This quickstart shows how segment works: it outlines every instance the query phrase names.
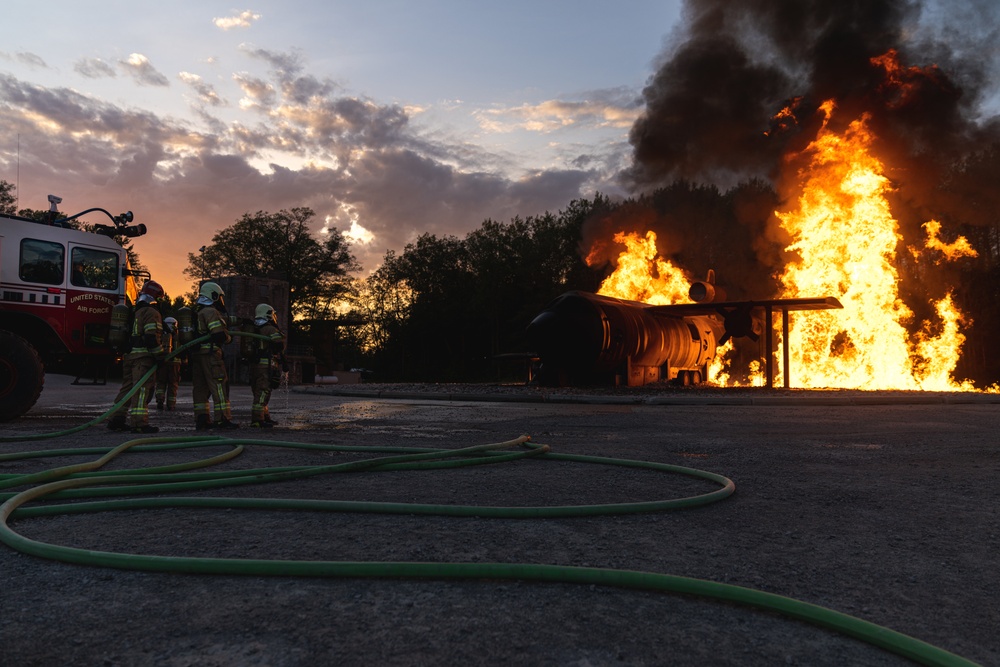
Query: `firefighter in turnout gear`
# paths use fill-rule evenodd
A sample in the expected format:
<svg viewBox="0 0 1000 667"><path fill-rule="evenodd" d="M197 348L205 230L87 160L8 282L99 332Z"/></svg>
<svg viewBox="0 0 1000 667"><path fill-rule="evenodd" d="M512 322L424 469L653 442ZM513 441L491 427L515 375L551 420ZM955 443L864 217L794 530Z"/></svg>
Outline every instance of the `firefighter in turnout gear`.
<svg viewBox="0 0 1000 667"><path fill-rule="evenodd" d="M131 335L131 327L127 325L131 318L131 308L127 307L128 313L125 324L124 339L117 350L123 353L122 360L122 383L112 405L118 405L133 387L133 380L131 376L129 363L125 360L129 347L129 342ZM107 429L114 431L127 431L129 427L127 418L128 402L124 402L115 412L108 414Z"/></svg>
<svg viewBox="0 0 1000 667"><path fill-rule="evenodd" d="M156 385L155 396L158 410L175 410L182 361L180 356L176 356L159 365L156 375ZM165 317L163 321L163 334L162 341L165 353L169 355L177 348L178 342L177 320L172 317Z"/></svg>
<svg viewBox="0 0 1000 667"><path fill-rule="evenodd" d="M223 351L221 346L232 341L228 329L228 318L225 311L224 292L216 282L206 282L201 286L196 305L196 335L199 339L207 334L211 337L198 345L191 355L193 407L197 431L212 428L238 428L231 419L231 408L227 392L228 378L223 359ZM209 401L214 403L214 423L211 417Z"/></svg>
<svg viewBox="0 0 1000 667"><path fill-rule="evenodd" d="M133 380L130 370L130 365L126 360L131 334L131 326L127 328L126 338L119 350L124 353L122 357L122 384L113 402L113 406L119 404L133 387ZM125 401L115 412L108 414L107 429L114 431L127 431L129 427L127 417L129 403ZM131 308L127 319L131 321Z"/></svg>
<svg viewBox="0 0 1000 667"><path fill-rule="evenodd" d="M162 287L154 281L148 279L141 289L136 303L131 335L131 351L126 355L125 360L133 386L137 383L152 369L163 362L166 352L162 345L163 326L158 301L164 294ZM156 382L156 374L152 372L130 399L128 412L129 424L133 433L158 433L158 428L148 424L148 404L155 390Z"/></svg>
<svg viewBox="0 0 1000 667"><path fill-rule="evenodd" d="M253 395L251 427L271 428L276 422L270 418L268 406L272 390L280 384L282 369L279 364L283 358L285 346L285 336L277 326L276 313L270 305L262 303L256 307L254 325L256 334L268 337L269 340L253 339L253 355L250 361L250 382Z"/></svg>

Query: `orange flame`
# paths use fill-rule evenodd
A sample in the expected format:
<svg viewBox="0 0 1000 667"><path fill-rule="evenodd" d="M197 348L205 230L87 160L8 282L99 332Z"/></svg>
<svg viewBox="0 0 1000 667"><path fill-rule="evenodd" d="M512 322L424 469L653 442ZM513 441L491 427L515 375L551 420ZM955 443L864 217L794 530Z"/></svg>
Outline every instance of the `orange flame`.
<svg viewBox="0 0 1000 667"><path fill-rule="evenodd" d="M907 329L914 315L899 295L895 253L901 237L886 196L890 188L882 163L871 152L874 139L867 126L867 115L855 120L840 134L827 126L836 106L831 100L820 106L826 117L814 142L791 160L804 165L799 172L801 192L793 208L774 214L793 242L785 249L793 256L781 275L784 298L835 296L845 308L794 314L789 326L790 387L972 391L971 382L956 382L952 377L965 339L961 329L968 323L948 295L933 304L938 320L926 323L912 336ZM683 270L657 255L656 235L651 231L644 236L619 232L613 239L626 247L617 260L617 269L602 283L599 294L660 305L687 302L691 281ZM973 256L977 253L963 236L948 244L940 239L941 224L933 219L923 225L928 237L923 250L909 248L916 259L927 251L937 261ZM726 355L732 348L730 343L720 351L708 374L722 384L733 383ZM764 384L760 365L746 376L754 386Z"/></svg>
<svg viewBox="0 0 1000 667"><path fill-rule="evenodd" d="M912 319L912 313L899 297L895 254L900 235L885 195L890 187L881 162L869 152L873 141L865 116L851 123L843 134L835 134L826 126L834 107L830 102L823 107L827 117L817 137L801 155L809 160L802 173L804 187L796 210L775 213L793 241L788 250L795 252L799 259L788 264L781 278L785 288L783 297L830 295L840 298L844 310L817 312L795 320L789 332L793 386L881 389L959 390L972 388L951 379L964 338L958 327L963 318L948 296L934 305L942 322L934 336L929 322L913 341L904 325ZM938 228L932 225L926 227L934 239Z"/></svg>
<svg viewBox="0 0 1000 667"><path fill-rule="evenodd" d="M643 238L634 233L618 232L614 238L615 243L624 244L627 248L619 255L614 272L605 279L597 293L601 295L640 301L654 305L664 305L690 302L688 295L691 283L684 271L658 255L656 247L656 234L649 230Z"/></svg>
<svg viewBox="0 0 1000 667"><path fill-rule="evenodd" d="M978 254L965 237L958 236L954 242L947 244L940 240L939 236L941 225L937 220L931 220L923 224L928 236L925 247L931 250L936 250L948 260L955 260L961 257L977 257ZM916 250L910 249L915 258L919 258L921 253ZM940 263L939 257L934 263Z"/></svg>

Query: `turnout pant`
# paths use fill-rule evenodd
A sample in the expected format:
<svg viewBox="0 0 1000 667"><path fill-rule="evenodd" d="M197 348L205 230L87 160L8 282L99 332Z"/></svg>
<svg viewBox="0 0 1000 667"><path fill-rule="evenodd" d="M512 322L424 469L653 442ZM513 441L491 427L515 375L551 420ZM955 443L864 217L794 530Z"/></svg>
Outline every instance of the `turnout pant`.
<svg viewBox="0 0 1000 667"><path fill-rule="evenodd" d="M129 403L129 420L131 428L139 428L148 424L148 403L155 390L156 382L156 373L151 373L132 397ZM150 355L144 355L131 359L129 362L131 379L134 387L156 364L154 357Z"/></svg>
<svg viewBox="0 0 1000 667"><path fill-rule="evenodd" d="M123 360L122 367L123 380L120 389L118 393L113 401L113 405L118 404L133 387L133 379L131 373L131 364L127 358ZM129 402L127 401L116 410L108 415L108 421L117 419L123 420L128 417Z"/></svg>
<svg viewBox="0 0 1000 667"><path fill-rule="evenodd" d="M180 373L180 364L179 360L171 360L161 364L156 374L156 384L155 397L158 404L163 403L169 410L175 407L178 390Z"/></svg>
<svg viewBox="0 0 1000 667"><path fill-rule="evenodd" d="M260 422L267 421L269 414L268 406L272 391L270 383L270 364L254 363L250 369L250 383L252 390L253 397L252 410L252 422Z"/></svg>
<svg viewBox="0 0 1000 667"><path fill-rule="evenodd" d="M214 421L231 420L231 411L227 389L228 379L221 350L217 349L210 352L193 354L191 358L193 410L197 421L199 415L210 416L210 399L214 404Z"/></svg>

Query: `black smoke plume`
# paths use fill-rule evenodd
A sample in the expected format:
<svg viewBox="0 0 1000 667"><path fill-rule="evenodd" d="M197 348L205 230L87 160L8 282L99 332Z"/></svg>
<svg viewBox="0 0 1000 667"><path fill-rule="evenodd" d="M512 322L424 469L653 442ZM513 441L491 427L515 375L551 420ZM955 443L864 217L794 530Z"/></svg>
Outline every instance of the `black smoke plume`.
<svg viewBox="0 0 1000 667"><path fill-rule="evenodd" d="M622 177L636 195L653 193L680 181L717 187L724 194L747 182L770 182L781 206L794 194L796 175L785 168L788 156L804 148L814 138L822 120L819 105L830 99L837 105L829 125L835 130L867 113L869 126L878 138L874 149L894 187L890 202L904 238L902 245L923 245L922 223L934 218L942 222L945 235L962 225L995 224L993 212L1000 210L1000 125L988 102L996 93L992 44L1000 23L1000 10L995 2L935 3L900 0L689 0L685 5L683 27L664 53L644 90L645 112L630 131L635 163ZM745 220L736 214L734 224L751 225L756 263L738 268L741 280L755 274L761 289L781 266L780 235L759 219ZM661 211L647 216L668 252L686 254L699 269L712 261L683 239L696 239L699 222ZM747 231L734 229L728 235L735 242L747 243ZM740 189L746 211L762 208L746 204L747 188ZM622 221L603 219L599 226L615 226Z"/></svg>

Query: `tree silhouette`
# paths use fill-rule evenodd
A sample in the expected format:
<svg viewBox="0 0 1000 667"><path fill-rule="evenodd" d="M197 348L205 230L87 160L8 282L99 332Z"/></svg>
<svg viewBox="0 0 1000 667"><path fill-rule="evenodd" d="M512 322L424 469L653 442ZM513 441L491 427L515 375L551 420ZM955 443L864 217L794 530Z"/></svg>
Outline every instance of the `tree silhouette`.
<svg viewBox="0 0 1000 667"><path fill-rule="evenodd" d="M309 208L297 207L272 213L263 211L245 214L231 226L217 233L210 244L198 253L188 253L189 266L183 272L195 281L230 275L287 280L290 289L289 306L292 316L316 319L330 318L337 303L351 293L351 273L360 269L350 250L349 243L336 228L323 231L319 240L313 236L310 225L314 212Z"/></svg>

